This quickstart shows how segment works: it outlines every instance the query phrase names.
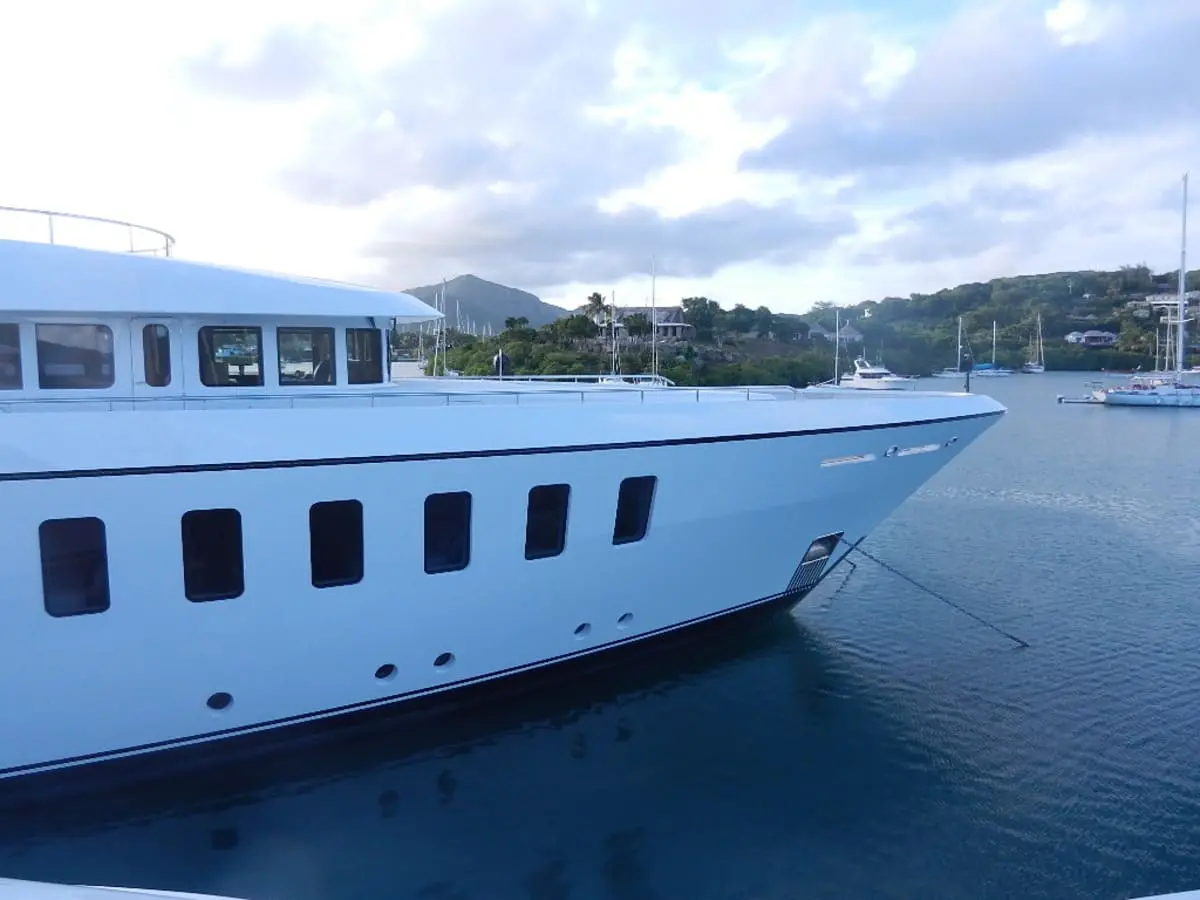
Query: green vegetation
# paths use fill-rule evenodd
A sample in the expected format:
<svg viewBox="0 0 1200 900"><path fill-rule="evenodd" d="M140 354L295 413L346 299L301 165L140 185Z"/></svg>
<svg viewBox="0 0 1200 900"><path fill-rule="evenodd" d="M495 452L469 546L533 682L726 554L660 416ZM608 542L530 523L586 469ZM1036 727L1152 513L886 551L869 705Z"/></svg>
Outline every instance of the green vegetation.
<svg viewBox="0 0 1200 900"><path fill-rule="evenodd" d="M659 373L681 385L784 384L801 386L833 377L833 345L824 341L801 341L798 336L807 334L807 326L795 316L775 316L765 309L743 312L741 306L727 312L706 298L689 298L683 301L685 316L695 327L696 340L659 343ZM522 317L510 317L499 335L485 339L448 329L446 366L465 375L492 375L494 355L503 347L513 374L594 375L610 372L612 366L610 337L588 315L572 314L535 329ZM623 321L629 337L621 341L619 361L621 374L648 374L651 368L650 323L644 316L633 315ZM401 332L395 341L404 352L416 348L416 333ZM588 298L589 311L604 318L609 313L598 293ZM762 334L744 324L752 319L759 326L778 322L778 332ZM737 317L727 328L725 316Z"/></svg>
<svg viewBox="0 0 1200 900"><path fill-rule="evenodd" d="M994 279L987 283L966 284L932 294L870 301L845 309L864 338L872 359L882 349L887 365L897 371L918 374L954 364L957 318L963 315L965 340L977 361L991 361L992 321L998 323L997 364L1015 368L1024 363L1038 314L1041 314L1047 369L1090 371L1154 366L1156 315L1144 303L1146 296L1157 293L1173 294L1178 287L1175 273L1155 275L1145 266L1126 266L1111 272L1085 271ZM1091 349L1065 343L1065 334L1090 330L1108 331L1119 335L1112 349ZM819 304L810 318L832 328L834 312L828 304ZM1188 274L1188 287L1195 288L1200 272Z"/></svg>
<svg viewBox="0 0 1200 900"><path fill-rule="evenodd" d="M1084 370L1153 368L1156 314L1144 302L1147 295L1175 291L1174 275L1154 275L1146 266L1127 266L1113 272L1077 272L995 279L985 284L966 284L932 294L871 301L841 308L840 317L862 335L863 344L843 344L844 367L860 352L900 373L922 375L954 364L958 316L964 317L964 342L976 362L990 361L993 319L998 327L996 363L1016 369L1025 361L1040 313L1048 370ZM688 341L659 342L660 373L678 383L710 385L781 383L802 386L832 377L834 344L809 330L817 326L832 333L836 314L831 303L819 303L806 315L776 314L763 305L754 310L739 304L728 310L706 297L682 299L683 318L693 328ZM601 294L593 294L585 301L585 314L568 314L534 329L525 316L507 316L503 331L488 340L448 330L446 366L467 375L492 374L494 354L503 347L513 374L602 374L611 369L609 335L592 321L605 321L609 313ZM623 320L627 337L620 344L620 371L627 375L650 371L649 322L636 314ZM1117 333L1116 346L1106 349L1086 348L1064 342L1067 332L1092 330ZM416 333L398 335L400 346L415 349ZM1195 285L1198 273L1189 273L1189 285Z"/></svg>

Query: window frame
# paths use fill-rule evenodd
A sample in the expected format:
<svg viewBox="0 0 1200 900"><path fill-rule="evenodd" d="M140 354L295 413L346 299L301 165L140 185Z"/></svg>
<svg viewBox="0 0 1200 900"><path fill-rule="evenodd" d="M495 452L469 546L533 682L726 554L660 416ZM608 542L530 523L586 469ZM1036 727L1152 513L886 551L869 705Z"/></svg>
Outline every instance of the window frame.
<svg viewBox="0 0 1200 900"><path fill-rule="evenodd" d="M105 322L55 321L34 322L34 345L39 391L96 391L109 390L115 387L117 372L117 358L116 337L111 326ZM73 377L47 375L43 355L43 342L48 346L71 347L72 345L58 344L52 341L43 341L42 334L43 329L59 329L84 328L93 329L93 334L106 334L108 344L108 354L109 378L107 384L47 384L47 380Z"/></svg>
<svg viewBox="0 0 1200 900"><path fill-rule="evenodd" d="M565 551L569 519L570 496L571 488L566 482L531 486L527 496L525 542L524 554L526 560L534 560L558 557ZM555 492L546 502L554 504L549 510L556 515L556 543L547 543L531 549L531 541L532 531L535 526L534 509L536 492Z"/></svg>
<svg viewBox="0 0 1200 900"><path fill-rule="evenodd" d="M0 330L12 328L15 339L11 344L5 343L4 346L10 346L15 349L14 361L16 365L15 382L0 381L0 391L24 391L24 374L23 370L24 356L21 340L21 322L0 322Z"/></svg>
<svg viewBox="0 0 1200 900"><path fill-rule="evenodd" d="M186 510L180 517L180 542L184 594L187 600L194 603L201 603L235 599L245 594L245 546L243 518L239 510L233 507L214 507L210 508ZM195 561L196 553L189 554L189 521L191 517L210 516L217 513L233 513L232 527L223 529L229 532L236 530L237 566L237 576L236 590L231 586L219 591L194 591L192 581L196 576L189 577L190 568L189 563Z"/></svg>
<svg viewBox="0 0 1200 900"><path fill-rule="evenodd" d="M260 390L266 386L266 359L263 327L255 325L219 324L199 325L196 330L196 359L199 382L202 387L213 390L247 389ZM212 362L214 375L217 358L205 356L205 337L221 331L237 331L253 333L257 343L258 369L258 382L254 384L232 383L211 383L207 380L206 363ZM214 350L216 344L209 344Z"/></svg>
<svg viewBox="0 0 1200 900"><path fill-rule="evenodd" d="M368 327L346 327L344 341L346 353L347 385L382 385L388 383L389 367L390 361L387 357L383 329ZM376 337L374 344L374 349L378 362L378 380L367 381L355 378L353 367L363 365L362 361L354 358L358 348L353 345L353 335L363 332L374 333Z"/></svg>
<svg viewBox="0 0 1200 900"><path fill-rule="evenodd" d="M424 502L423 533L423 563L425 573L429 575L441 574L464 570L470 565L472 549L473 499L470 491L448 491L434 493L427 495ZM462 534L462 551L457 561L453 562L431 565L430 526L431 502L439 502L446 498L463 498L464 509L458 511L465 519L465 527Z"/></svg>
<svg viewBox="0 0 1200 900"><path fill-rule="evenodd" d="M654 507L657 495L658 478L655 474L625 477L620 484L614 518L612 542L614 546L637 543L643 541L648 534L652 521ZM622 524L622 513L627 489L635 490L645 483L649 484L649 494L643 497L639 495L633 502L638 502L638 509L634 511L639 516L639 527L629 534L622 534L619 530Z"/></svg>
<svg viewBox="0 0 1200 900"><path fill-rule="evenodd" d="M310 582L314 588L323 589L348 586L360 583L365 575L365 542L363 504L359 499L350 498L337 500L317 501L309 506L309 532ZM319 532L331 526L335 530L346 522L337 519L319 528L314 528L314 521L320 511L333 507L344 508L348 507L356 510L355 533L353 539L357 553L357 566L354 573L345 577L318 579L318 539L323 536Z"/></svg>
<svg viewBox="0 0 1200 900"><path fill-rule="evenodd" d="M283 388L302 387L333 387L338 385L337 373L338 361L336 328L329 326L289 326L276 326L275 342L276 350L277 383ZM329 361L330 380L326 382L285 380L283 368L282 349L283 343L281 339L284 334L294 334L305 333L313 337L320 333L327 336L330 356ZM314 364L313 373L315 378L316 368ZM315 340L310 346L315 347Z"/></svg>
<svg viewBox="0 0 1200 900"><path fill-rule="evenodd" d="M173 378L172 349L172 338L170 326L161 322L145 322L141 329L142 361L142 376L146 386L158 389L170 387ZM157 342L155 357L157 362L154 367L156 374L165 367L165 381L151 380L151 352L152 342ZM150 329L161 329L162 334L150 337Z"/></svg>
<svg viewBox="0 0 1200 900"><path fill-rule="evenodd" d="M107 533L105 521L95 516L75 516L43 520L39 526L38 533L40 572L44 612L54 618L68 618L103 613L111 608L110 562L107 544ZM55 611L59 608L52 600L48 576L55 570L61 571L62 567L73 565L72 561L47 560L47 544L57 543L58 557L99 557L99 572L103 593L103 604L90 608L82 608L69 611ZM88 535L92 538L98 538L93 545L82 549L74 547L64 550L62 536L55 543L50 532L61 527L91 527L93 522L98 528L98 534ZM77 577L82 573L76 570L71 573ZM95 565L96 559L89 559L89 563Z"/></svg>

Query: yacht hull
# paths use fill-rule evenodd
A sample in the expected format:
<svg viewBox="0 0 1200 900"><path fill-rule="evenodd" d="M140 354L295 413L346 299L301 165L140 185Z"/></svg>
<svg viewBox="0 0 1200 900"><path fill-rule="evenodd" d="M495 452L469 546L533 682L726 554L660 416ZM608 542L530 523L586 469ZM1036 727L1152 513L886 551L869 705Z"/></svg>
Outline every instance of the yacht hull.
<svg viewBox="0 0 1200 900"><path fill-rule="evenodd" d="M142 772L173 753L191 754L230 742L268 737L286 744L288 732L389 709L412 708L564 664L613 657L616 652L756 611L791 607L814 586L802 575L802 557L817 538L841 535L825 571L1004 412L989 398L961 396L930 401L936 414L903 421L755 433L741 429L686 439L307 460L257 460L231 464L9 470L0 474L5 503L0 570L11 599L0 608L0 735L0 792L29 778L126 761ZM102 614L55 618L42 609L38 527L47 518L97 516L105 522L112 606ZM198 603L183 599L179 517L190 509L240 508L245 560L245 593L233 599ZM310 584L308 514L311 503L355 497L363 501L365 577L357 584L318 590ZM472 494L471 563L463 570L430 575L422 569L422 506L428 494L464 490ZM524 555L526 501L532 485L571 484L566 550L554 558L527 560ZM646 538L619 546L612 543L615 496L622 479L642 474L659 478ZM165 437L156 423L173 414L103 414L117 428L141 417L142 438ZM745 404L779 417L785 407L822 411L826 400ZM217 441L230 412L198 415ZM683 409L653 419L687 424L696 414ZM258 443L287 444L287 434L259 435ZM116 454L100 436L91 450L97 455ZM231 701L219 710L206 702L221 693Z"/></svg>
<svg viewBox="0 0 1200 900"><path fill-rule="evenodd" d="M888 391L911 390L915 389L911 379L879 379L875 380L857 379L851 377L843 380L839 387L860 390Z"/></svg>
<svg viewBox="0 0 1200 900"><path fill-rule="evenodd" d="M1139 390L1123 389L1109 389L1104 393L1103 401L1106 405L1115 406L1140 407L1200 408L1200 388L1152 388Z"/></svg>

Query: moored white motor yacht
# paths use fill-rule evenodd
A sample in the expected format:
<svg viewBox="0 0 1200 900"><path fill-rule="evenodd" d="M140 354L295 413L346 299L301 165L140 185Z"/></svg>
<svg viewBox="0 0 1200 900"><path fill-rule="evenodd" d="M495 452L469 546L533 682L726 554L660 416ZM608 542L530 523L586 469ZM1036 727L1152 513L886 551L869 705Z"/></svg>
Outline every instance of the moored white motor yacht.
<svg viewBox="0 0 1200 900"><path fill-rule="evenodd" d="M893 390L912 389L915 383L915 379L895 374L881 364L872 364L863 357L856 357L854 361L854 372L851 376L842 375L838 386L867 390Z"/></svg>
<svg viewBox="0 0 1200 900"><path fill-rule="evenodd" d="M730 389L427 377L391 382L386 364L390 323L432 320L440 314L414 297L310 279L280 277L153 255L106 252L59 244L0 241L0 478L4 515L0 523L0 685L0 790L39 774L145 768L185 749L285 733L297 726L416 701L645 641L733 614L791 606L894 509L996 421L1005 408L987 396L952 393L813 392L764 387Z"/></svg>

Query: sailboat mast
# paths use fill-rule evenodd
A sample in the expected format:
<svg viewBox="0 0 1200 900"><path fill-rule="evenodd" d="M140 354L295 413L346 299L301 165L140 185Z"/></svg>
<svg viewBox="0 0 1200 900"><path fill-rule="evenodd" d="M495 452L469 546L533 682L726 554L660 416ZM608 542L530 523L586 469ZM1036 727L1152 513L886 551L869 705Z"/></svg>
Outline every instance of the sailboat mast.
<svg viewBox="0 0 1200 900"><path fill-rule="evenodd" d="M961 371L962 357L962 334L963 320L962 316L958 316L957 345L956 368Z"/></svg>
<svg viewBox="0 0 1200 900"><path fill-rule="evenodd" d="M656 302L656 258L652 258L651 313L651 348L652 376L657 376L658 372Z"/></svg>
<svg viewBox="0 0 1200 900"><path fill-rule="evenodd" d="M617 373L618 350L617 346L616 317L617 308L615 298L615 288L611 293L610 331L611 337L611 373L614 377Z"/></svg>
<svg viewBox="0 0 1200 900"><path fill-rule="evenodd" d="M840 369L840 310L835 307L835 348L834 371L834 385L839 387L841 374Z"/></svg>
<svg viewBox="0 0 1200 900"><path fill-rule="evenodd" d="M1181 260L1179 274L1177 310L1177 326L1176 367L1177 374L1182 375L1184 369L1185 345L1186 281L1187 204L1188 200L1188 174L1184 173L1183 181L1182 226L1181 249Z"/></svg>

